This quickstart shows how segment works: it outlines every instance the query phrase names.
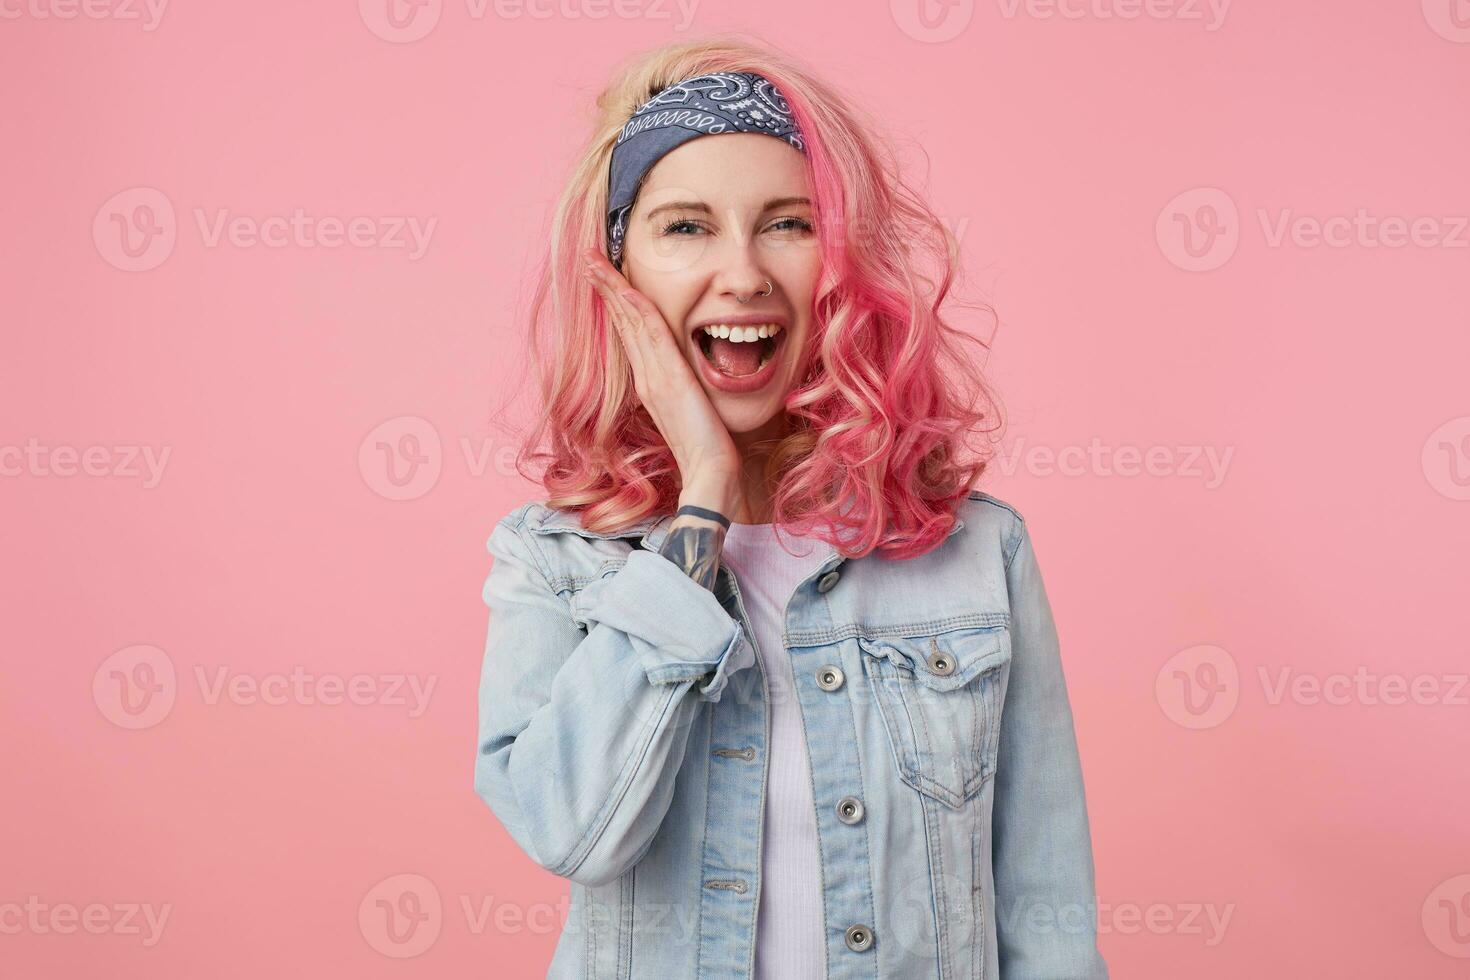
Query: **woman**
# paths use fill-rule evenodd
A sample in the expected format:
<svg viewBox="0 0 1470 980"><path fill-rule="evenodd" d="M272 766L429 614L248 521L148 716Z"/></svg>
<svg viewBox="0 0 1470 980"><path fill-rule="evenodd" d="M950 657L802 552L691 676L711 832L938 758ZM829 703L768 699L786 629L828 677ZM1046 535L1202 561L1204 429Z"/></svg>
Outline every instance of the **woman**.
<svg viewBox="0 0 1470 980"><path fill-rule="evenodd" d="M520 506L495 526L484 598L491 612L481 689L476 788L520 847L539 865L572 881L572 905L548 975L560 978L1106 978L1096 946L1093 867L1083 785L1053 621L1025 524L1009 504L971 489L985 463L961 460L965 437L992 416L959 396L961 335L937 316L955 261L952 237L904 186L842 98L783 59L733 40L670 45L643 58L601 96L602 122L561 205L533 321L552 333L533 342L546 411L535 437L549 500ZM934 296L917 268L928 245L941 270Z"/></svg>

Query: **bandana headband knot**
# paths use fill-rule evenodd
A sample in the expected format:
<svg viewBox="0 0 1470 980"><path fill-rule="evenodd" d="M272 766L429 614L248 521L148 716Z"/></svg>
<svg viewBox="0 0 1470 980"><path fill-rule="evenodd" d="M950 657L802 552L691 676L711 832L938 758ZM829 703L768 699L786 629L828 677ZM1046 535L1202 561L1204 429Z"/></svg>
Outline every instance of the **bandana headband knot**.
<svg viewBox="0 0 1470 980"><path fill-rule="evenodd" d="M758 73L731 71L696 76L668 86L634 112L615 141L610 163L607 223L608 252L611 262L620 268L627 222L643 178L661 157L684 143L702 136L733 132L761 133L779 138L805 153L804 141L785 98L774 84Z"/></svg>

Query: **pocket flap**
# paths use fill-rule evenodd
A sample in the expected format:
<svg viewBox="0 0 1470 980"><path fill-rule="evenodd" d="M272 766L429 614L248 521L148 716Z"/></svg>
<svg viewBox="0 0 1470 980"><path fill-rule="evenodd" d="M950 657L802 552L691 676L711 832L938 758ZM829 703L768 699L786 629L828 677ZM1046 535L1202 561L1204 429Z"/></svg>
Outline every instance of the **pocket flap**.
<svg viewBox="0 0 1470 980"><path fill-rule="evenodd" d="M964 628L931 635L858 637L863 653L878 659L885 659L900 669L912 673L915 680L934 690L947 691L961 687L983 673L1001 666L1010 660L1011 652L1008 626L1004 623L980 628ZM946 658L953 666L946 674Z"/></svg>

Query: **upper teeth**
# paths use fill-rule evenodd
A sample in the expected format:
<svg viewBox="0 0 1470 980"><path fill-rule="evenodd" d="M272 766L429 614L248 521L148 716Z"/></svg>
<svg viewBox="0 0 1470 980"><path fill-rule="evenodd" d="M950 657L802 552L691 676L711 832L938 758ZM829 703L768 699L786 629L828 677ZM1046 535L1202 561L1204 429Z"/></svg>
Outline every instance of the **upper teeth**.
<svg viewBox="0 0 1470 980"><path fill-rule="evenodd" d="M727 339L733 342L752 342L776 335L782 328L780 324L749 325L750 326L720 324L704 327L703 331L710 336Z"/></svg>

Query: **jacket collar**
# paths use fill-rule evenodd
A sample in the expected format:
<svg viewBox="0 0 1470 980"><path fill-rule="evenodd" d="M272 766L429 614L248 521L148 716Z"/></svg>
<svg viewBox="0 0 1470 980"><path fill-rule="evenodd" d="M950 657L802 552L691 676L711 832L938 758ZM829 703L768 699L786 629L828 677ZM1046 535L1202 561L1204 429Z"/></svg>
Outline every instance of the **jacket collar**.
<svg viewBox="0 0 1470 980"><path fill-rule="evenodd" d="M587 539L599 539L604 540L638 538L640 546L647 550L657 552L663 543L673 519L673 514L660 515L644 519L617 531L609 532L599 532L587 529L582 524L578 513L553 509L544 520L530 528L537 533L571 533Z"/></svg>
<svg viewBox="0 0 1470 980"><path fill-rule="evenodd" d="M537 533L571 533L589 539L624 539L638 537L640 546L646 550L657 552L663 543L674 515L668 514L647 518L614 532L596 532L582 526L579 514L569 511L547 509L547 516L538 523L532 523L529 529ZM956 513L955 522L946 536L946 540L964 527L963 519Z"/></svg>

